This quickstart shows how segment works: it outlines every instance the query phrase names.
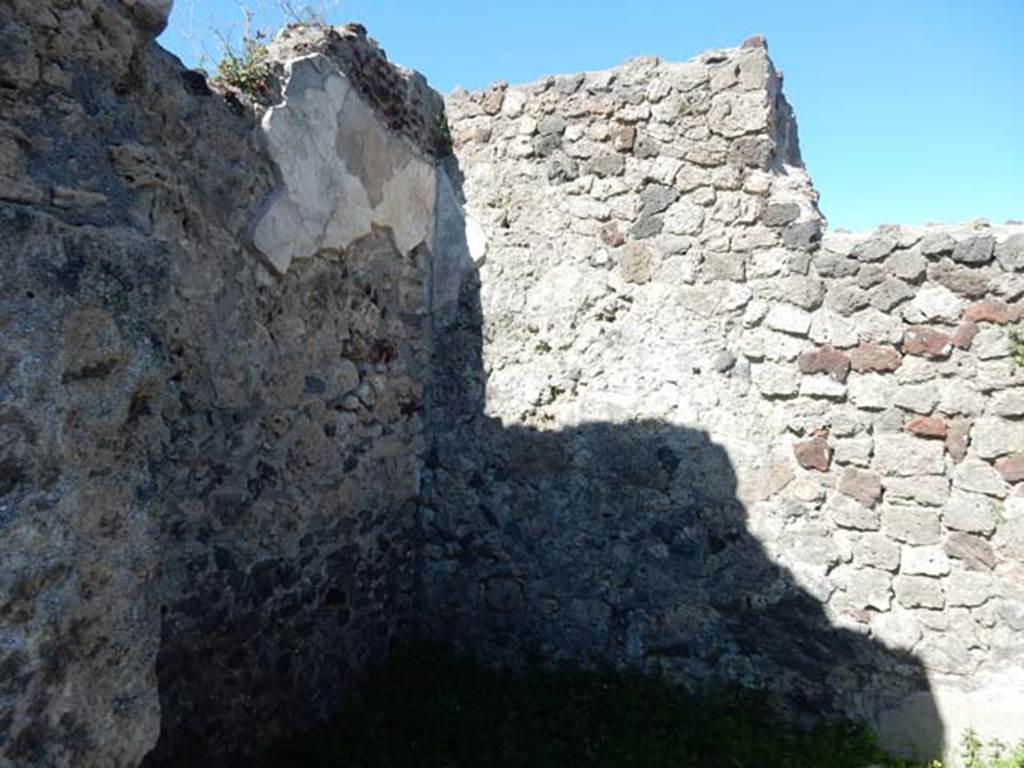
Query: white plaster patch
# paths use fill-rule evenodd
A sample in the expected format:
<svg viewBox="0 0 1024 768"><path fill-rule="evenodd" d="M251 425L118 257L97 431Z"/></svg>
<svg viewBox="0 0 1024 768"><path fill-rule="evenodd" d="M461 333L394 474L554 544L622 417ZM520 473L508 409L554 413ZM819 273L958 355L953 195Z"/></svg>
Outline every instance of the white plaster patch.
<svg viewBox="0 0 1024 768"><path fill-rule="evenodd" d="M284 273L295 258L307 258L324 249L342 250L372 231L373 226L390 228L400 251L406 253L432 237L436 191L436 166L419 154L407 140L387 130L354 90L350 81L330 60L318 54L287 63L282 103L270 109L261 123L269 151L279 169L282 181L254 230L253 242L278 272Z"/></svg>

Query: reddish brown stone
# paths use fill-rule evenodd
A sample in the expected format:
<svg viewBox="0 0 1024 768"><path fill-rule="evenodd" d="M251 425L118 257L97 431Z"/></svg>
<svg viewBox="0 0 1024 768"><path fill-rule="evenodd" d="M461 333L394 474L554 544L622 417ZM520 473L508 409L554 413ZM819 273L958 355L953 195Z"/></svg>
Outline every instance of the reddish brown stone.
<svg viewBox="0 0 1024 768"><path fill-rule="evenodd" d="M1017 321L1021 316L1021 308L1008 305L1004 300L992 298L988 298L970 305L964 310L964 319L977 322L986 322L1003 325Z"/></svg>
<svg viewBox="0 0 1024 768"><path fill-rule="evenodd" d="M947 423L943 418L935 416L918 416L909 420L905 425L905 430L919 436L924 437L945 438L948 433L948 427Z"/></svg>
<svg viewBox="0 0 1024 768"><path fill-rule="evenodd" d="M948 423L948 429L945 441L946 450L953 459L955 463L961 462L966 456L968 448L968 437L972 424L971 420L963 419L955 419Z"/></svg>
<svg viewBox="0 0 1024 768"><path fill-rule="evenodd" d="M806 469L816 469L823 472L828 470L831 456L826 438L818 436L794 444L794 453L799 464Z"/></svg>
<svg viewBox="0 0 1024 768"><path fill-rule="evenodd" d="M947 357L951 350L952 340L949 334L929 327L916 325L906 329L903 340L903 351L907 354L932 358Z"/></svg>
<svg viewBox="0 0 1024 768"><path fill-rule="evenodd" d="M995 462L995 466L1007 481L1011 483L1015 483L1024 480L1024 453L1017 453L1000 458Z"/></svg>
<svg viewBox="0 0 1024 768"><path fill-rule="evenodd" d="M746 49L755 48L762 48L767 49L767 43L766 38L762 35L758 34L750 37L744 40L741 47Z"/></svg>
<svg viewBox="0 0 1024 768"><path fill-rule="evenodd" d="M807 374L826 373L836 381L841 383L846 381L851 365L849 357L845 354L829 345L825 345L813 351L802 353L799 358L799 368L801 372Z"/></svg>
<svg viewBox="0 0 1024 768"><path fill-rule="evenodd" d="M844 471L838 486L839 491L853 498L866 507L872 507L880 498L882 494L882 486L878 475L869 471L861 470L848 466Z"/></svg>
<svg viewBox="0 0 1024 768"><path fill-rule="evenodd" d="M972 320L964 320L957 328L953 336L953 344L958 348L964 350L969 350L979 329L977 323Z"/></svg>
<svg viewBox="0 0 1024 768"><path fill-rule="evenodd" d="M621 245L625 242L625 238L616 222L610 222L602 227L600 231L601 240L607 245L611 247L616 247Z"/></svg>
<svg viewBox="0 0 1024 768"><path fill-rule="evenodd" d="M850 356L853 369L858 372L889 372L897 370L902 362L902 356L896 348L890 346L862 343L851 351Z"/></svg>

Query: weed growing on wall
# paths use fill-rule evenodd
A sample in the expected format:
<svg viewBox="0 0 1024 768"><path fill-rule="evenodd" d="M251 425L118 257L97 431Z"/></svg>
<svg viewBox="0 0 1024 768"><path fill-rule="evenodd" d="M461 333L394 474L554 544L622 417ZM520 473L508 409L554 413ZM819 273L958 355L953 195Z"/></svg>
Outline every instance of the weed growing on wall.
<svg viewBox="0 0 1024 768"><path fill-rule="evenodd" d="M269 66L267 62L267 50L260 37L242 39L242 52L226 51L223 59L219 62L214 80L253 97L260 95L267 89L269 82Z"/></svg>
<svg viewBox="0 0 1024 768"><path fill-rule="evenodd" d="M239 42L235 42L222 30L214 33L221 47L221 58L216 67L214 81L255 98L265 92L269 86L270 70L266 45L269 35L266 31L267 12L264 3L257 8L244 4L239 4L244 20ZM290 24L309 26L326 27L337 10L338 2L331 0L322 0L312 3L298 3L291 0L276 0L276 6L280 15Z"/></svg>
<svg viewBox="0 0 1024 768"><path fill-rule="evenodd" d="M961 752L964 768L1024 768L1024 740L1012 748L1000 741L996 740L991 741L987 745L983 744L974 731L969 729L963 736L961 744L962 748Z"/></svg>
<svg viewBox="0 0 1024 768"><path fill-rule="evenodd" d="M1009 331L1011 354L1015 365L1019 367L1024 367L1024 329L1018 328Z"/></svg>

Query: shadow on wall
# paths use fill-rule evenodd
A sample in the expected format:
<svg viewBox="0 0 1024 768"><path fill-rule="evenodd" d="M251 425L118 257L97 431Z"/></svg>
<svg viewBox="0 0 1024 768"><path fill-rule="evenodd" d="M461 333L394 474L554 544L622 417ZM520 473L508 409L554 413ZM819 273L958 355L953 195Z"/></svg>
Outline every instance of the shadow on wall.
<svg viewBox="0 0 1024 768"><path fill-rule="evenodd" d="M432 634L470 652L487 665L516 667L526 662L576 660L660 673L691 690L706 684L737 684L775 696L797 722L806 724L824 714L841 714L886 728L888 745L912 757L938 757L943 748L943 728L922 663L909 653L892 650L861 633L831 626L821 601L799 586L790 571L772 561L747 526L747 512L737 497L737 477L727 453L703 431L657 422L589 423L549 432L507 425L486 416L479 275L465 259L456 307L438 307L429 417L433 439L429 450L423 525L425 610ZM887 723L882 715L900 704L914 719ZM822 537L820 546L836 546Z"/></svg>

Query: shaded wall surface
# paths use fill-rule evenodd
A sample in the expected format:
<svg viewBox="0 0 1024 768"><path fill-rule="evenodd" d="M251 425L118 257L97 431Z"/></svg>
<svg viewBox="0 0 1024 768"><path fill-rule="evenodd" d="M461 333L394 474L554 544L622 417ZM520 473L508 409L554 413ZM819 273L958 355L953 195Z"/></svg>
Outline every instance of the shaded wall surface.
<svg viewBox="0 0 1024 768"><path fill-rule="evenodd" d="M392 67L361 29L293 30L274 42L267 86L254 103L241 94L219 93L152 42L170 3L14 2L0 2L0 333L0 606L0 766L45 768L147 765L227 765L241 763L279 736L321 721L354 686L368 659L379 657L412 620L416 594L416 504L422 451L429 269L435 191L434 137L443 105L418 76ZM296 163L316 166L321 187L295 187ZM326 107L330 118L317 143L308 141L308 127ZM341 113L357 135L338 136ZM277 212L293 210L289 228Z"/></svg>
<svg viewBox="0 0 1024 768"><path fill-rule="evenodd" d="M255 96L215 89L153 43L171 7L167 0L0 0L0 528L0 766L246 765L274 739L316 726L360 684L360 670L419 627L499 665L572 658L665 672L685 686L725 680L777 691L796 717L836 711L875 721L895 747L933 753L966 722L1007 736L1021 716L1022 542L1022 380L1007 340L1024 292L1024 235L1012 228L887 229L866 237L825 233L799 153L795 123L761 41L674 65L647 58L607 71L440 99L418 74L392 65L361 27L286 30L270 45L268 78Z"/></svg>

